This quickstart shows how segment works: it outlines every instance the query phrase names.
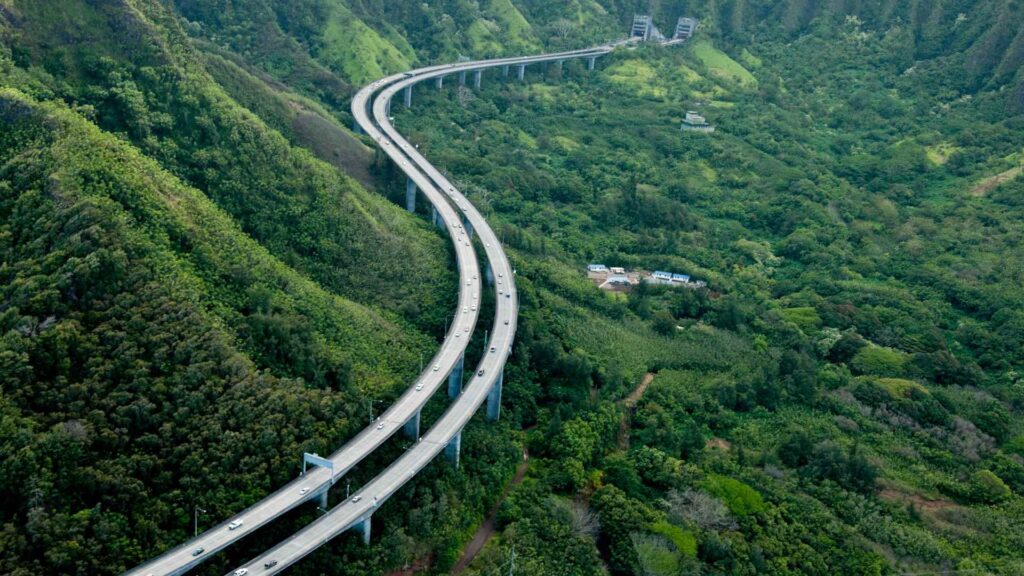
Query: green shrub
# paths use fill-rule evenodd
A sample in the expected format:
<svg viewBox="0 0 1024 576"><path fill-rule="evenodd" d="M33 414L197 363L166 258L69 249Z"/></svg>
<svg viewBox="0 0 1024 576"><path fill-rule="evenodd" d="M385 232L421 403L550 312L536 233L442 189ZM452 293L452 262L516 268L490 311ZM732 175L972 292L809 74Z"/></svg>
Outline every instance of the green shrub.
<svg viewBox="0 0 1024 576"><path fill-rule="evenodd" d="M650 528L653 533L661 535L671 542L682 555L688 558L696 558L697 550L697 540L693 533L668 522L663 520L652 524Z"/></svg>
<svg viewBox="0 0 1024 576"><path fill-rule="evenodd" d="M703 487L706 491L723 500L731 512L739 516L746 516L764 511L765 507L762 497L757 491L739 480L716 474L710 474L704 482Z"/></svg>
<svg viewBox="0 0 1024 576"><path fill-rule="evenodd" d="M860 374L883 376L900 376L904 374L904 369L908 358L901 352L887 348L869 345L861 349L851 360L851 366L854 371Z"/></svg>

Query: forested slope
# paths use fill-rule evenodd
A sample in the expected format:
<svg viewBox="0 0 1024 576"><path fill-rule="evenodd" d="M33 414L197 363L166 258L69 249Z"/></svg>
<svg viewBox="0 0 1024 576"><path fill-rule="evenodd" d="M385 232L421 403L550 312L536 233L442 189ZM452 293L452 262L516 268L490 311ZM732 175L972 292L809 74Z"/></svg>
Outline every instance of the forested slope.
<svg viewBox="0 0 1024 576"><path fill-rule="evenodd" d="M292 569L296 574L380 574L413 563L425 573L446 574L528 447L530 473L499 510L498 535L467 573L506 571L513 551L520 574L770 574L1014 573L1024 562L1024 428L1021 162L1023 158L1022 5L1014 0L879 1L737 0L517 0L372 2L356 0L0 0L0 415L1 572L112 574L184 538L197 502L207 509L200 527L258 498L298 470L298 453L335 447L412 374L443 321L454 286L443 238L375 193L398 198L403 188L369 145L349 132L348 98L356 87L385 73L436 62L582 46L624 35L634 13L649 11L666 33L683 14L701 19L699 37L685 46L618 51L590 75L576 62L562 70L531 68L526 84L485 79L483 91L417 89L415 109L395 108L397 126L458 183L496 226L516 264L522 309L515 353L506 373L502 422L467 427L461 469L432 465L375 515L372 546L344 536ZM629 295L602 293L582 273L591 261L687 273L709 282L707 291L641 285ZM216 574L281 539L315 513L305 508L219 556L198 572ZM718 129L712 136L679 133L680 116L699 109ZM396 440L375 457L381 465L403 448ZM354 487L373 475L372 466L349 474ZM444 409L441 398L425 411L426 423Z"/></svg>
<svg viewBox="0 0 1024 576"><path fill-rule="evenodd" d="M197 492L212 515L223 516L291 477L296 456L304 450L328 451L362 425L362 408L353 398L369 390L388 395L415 373L415 350L429 351L433 345L374 312L330 294L273 258L197 191L183 185L151 161L60 105L39 104L20 93L6 89L0 97L0 191L0 237L2 292L3 455L4 517L8 525L27 528L2 539L5 573L105 572L127 567L145 552L180 540Z"/></svg>

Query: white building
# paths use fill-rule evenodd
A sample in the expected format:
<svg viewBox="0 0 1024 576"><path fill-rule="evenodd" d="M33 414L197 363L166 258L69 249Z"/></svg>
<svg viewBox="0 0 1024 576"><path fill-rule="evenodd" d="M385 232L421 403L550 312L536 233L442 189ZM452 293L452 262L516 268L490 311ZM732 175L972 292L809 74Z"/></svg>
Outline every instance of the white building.
<svg viewBox="0 0 1024 576"><path fill-rule="evenodd" d="M715 131L714 127L709 124L704 117L695 111L687 111L684 119L682 123L681 129L685 131L692 131L710 133Z"/></svg>

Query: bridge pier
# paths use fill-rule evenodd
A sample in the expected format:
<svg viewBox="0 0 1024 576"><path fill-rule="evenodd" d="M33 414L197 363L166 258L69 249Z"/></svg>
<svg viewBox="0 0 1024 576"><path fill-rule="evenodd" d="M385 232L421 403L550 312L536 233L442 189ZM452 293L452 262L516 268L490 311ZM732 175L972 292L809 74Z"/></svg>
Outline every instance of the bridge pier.
<svg viewBox="0 0 1024 576"><path fill-rule="evenodd" d="M464 354L462 354L449 375L448 390L448 396L451 398L457 398L461 393L464 368Z"/></svg>
<svg viewBox="0 0 1024 576"><path fill-rule="evenodd" d="M439 90L443 88L444 82L444 77L442 76L438 76L435 81L437 89Z"/></svg>
<svg viewBox="0 0 1024 576"><path fill-rule="evenodd" d="M362 538L364 545L369 545L371 537L371 521L372 515L368 515L359 522L355 527L361 532Z"/></svg>
<svg viewBox="0 0 1024 576"><path fill-rule="evenodd" d="M404 90L404 103L407 108L412 106L412 95L413 85L408 85Z"/></svg>
<svg viewBox="0 0 1024 576"><path fill-rule="evenodd" d="M440 218L438 212L436 208L432 206L432 212L431 221L433 225L438 227L444 229L443 223Z"/></svg>
<svg viewBox="0 0 1024 576"><path fill-rule="evenodd" d="M489 421L494 422L498 420L500 415L502 388L503 388L503 368L493 385L488 395L487 401L486 416Z"/></svg>
<svg viewBox="0 0 1024 576"><path fill-rule="evenodd" d="M485 280L488 287L492 286L494 282L494 278L492 268L489 264L485 268Z"/></svg>
<svg viewBox="0 0 1024 576"><path fill-rule="evenodd" d="M459 463L461 444L461 431L455 435L445 448L445 455L448 460L455 468L459 468Z"/></svg>
<svg viewBox="0 0 1024 576"><path fill-rule="evenodd" d="M356 119L353 122L353 131L356 135L360 135L364 133L364 132L361 126Z"/></svg>
<svg viewBox="0 0 1024 576"><path fill-rule="evenodd" d="M325 490L319 494L318 499L318 505L320 509L326 512L328 509L328 490Z"/></svg>
<svg viewBox="0 0 1024 576"><path fill-rule="evenodd" d="M588 62L587 66L588 70L592 71L595 70L597 57L595 56L596 57L592 57L588 58Z"/></svg>
<svg viewBox="0 0 1024 576"><path fill-rule="evenodd" d="M460 85L465 85L466 81L466 72L467 71L463 70L459 72L458 80Z"/></svg>
<svg viewBox="0 0 1024 576"><path fill-rule="evenodd" d="M464 227L466 231L468 239L472 240L473 236L473 228L471 223L468 218L464 217Z"/></svg>
<svg viewBox="0 0 1024 576"><path fill-rule="evenodd" d="M507 79L509 75L509 65L503 65L502 68L502 75L503 79Z"/></svg>
<svg viewBox="0 0 1024 576"><path fill-rule="evenodd" d="M420 428L421 412L418 410L410 420L406 422L403 429L406 436L414 440L418 439L420 435Z"/></svg>
<svg viewBox="0 0 1024 576"><path fill-rule="evenodd" d="M518 68L517 77L519 81L523 81L525 78L525 73L526 65L519 65Z"/></svg>
<svg viewBox="0 0 1024 576"><path fill-rule="evenodd" d="M481 88L482 82L482 70L475 70L474 73L473 80L474 88L478 90Z"/></svg>
<svg viewBox="0 0 1024 576"><path fill-rule="evenodd" d="M416 202L416 195L417 187L415 183L411 178L407 178L406 191L406 209L410 212L415 212Z"/></svg>
<svg viewBox="0 0 1024 576"><path fill-rule="evenodd" d="M557 69L559 73L560 77L563 73L564 69L564 60L557 60L556 63Z"/></svg>

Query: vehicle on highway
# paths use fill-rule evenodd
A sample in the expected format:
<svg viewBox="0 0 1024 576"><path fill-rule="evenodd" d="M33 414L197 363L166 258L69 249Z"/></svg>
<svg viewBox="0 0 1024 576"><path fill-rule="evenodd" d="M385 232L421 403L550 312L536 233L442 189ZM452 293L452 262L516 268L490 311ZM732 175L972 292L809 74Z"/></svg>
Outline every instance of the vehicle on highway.
<svg viewBox="0 0 1024 576"><path fill-rule="evenodd" d="M278 563L275 559L264 563L264 567L267 569L271 568L277 565Z"/></svg>
<svg viewBox="0 0 1024 576"><path fill-rule="evenodd" d="M354 496L352 499L353 502L358 502L361 500L361 496L357 495L358 496Z"/></svg>
<svg viewBox="0 0 1024 576"><path fill-rule="evenodd" d="M306 494L310 489L309 487L304 487L300 489L299 494L302 495Z"/></svg>
<svg viewBox="0 0 1024 576"><path fill-rule="evenodd" d="M228 525L228 529L230 530L234 530L242 526L243 525L243 521L241 520L237 520L232 522Z"/></svg>
<svg viewBox="0 0 1024 576"><path fill-rule="evenodd" d="M496 352L496 348L495 346L491 346L490 348L490 352L492 353Z"/></svg>
<svg viewBox="0 0 1024 576"><path fill-rule="evenodd" d="M417 384L415 388L416 391L421 391L423 387L423 385L421 384Z"/></svg>
<svg viewBox="0 0 1024 576"><path fill-rule="evenodd" d="M477 375L479 376L483 376L485 372L485 370L481 368L478 372Z"/></svg>
<svg viewBox="0 0 1024 576"><path fill-rule="evenodd" d="M248 570L244 568L240 568L242 569L235 570L233 573L234 576L243 576L248 573Z"/></svg>
<svg viewBox="0 0 1024 576"><path fill-rule="evenodd" d="M384 428L384 424L383 423L379 423L376 428L378 429L376 430L381 430Z"/></svg>
<svg viewBox="0 0 1024 576"><path fill-rule="evenodd" d="M192 551L192 557L196 557L200 555L205 552L205 548L201 547L199 547Z"/></svg>

